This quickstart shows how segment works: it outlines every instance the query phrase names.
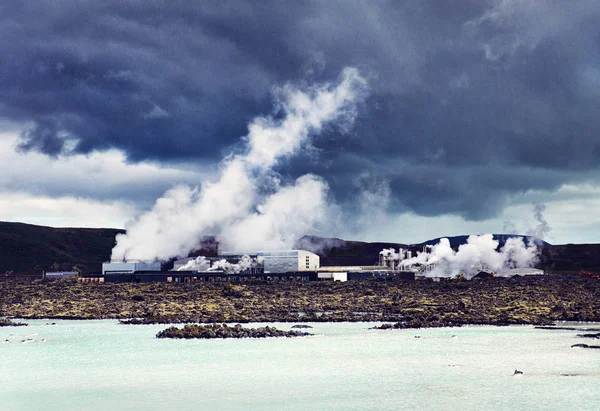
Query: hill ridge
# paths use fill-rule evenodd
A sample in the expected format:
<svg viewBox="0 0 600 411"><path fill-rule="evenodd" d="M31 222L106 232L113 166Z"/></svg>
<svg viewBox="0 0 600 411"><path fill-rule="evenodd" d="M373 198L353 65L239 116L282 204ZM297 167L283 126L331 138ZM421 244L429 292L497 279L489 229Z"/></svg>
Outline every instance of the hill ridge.
<svg viewBox="0 0 600 411"><path fill-rule="evenodd" d="M0 221L0 275L6 271L23 272L37 272L55 270L71 270L75 266L85 272L100 272L102 262L109 260L112 248L115 244L115 236L125 230L109 228L50 227L18 222L8 222ZM387 242L369 242L305 235L296 242L295 247L314 252L321 257L321 265L326 266L351 265L373 265L378 263L379 253L384 248L406 248L416 251L424 245L438 242L439 238L416 244L410 244ZM540 246L541 251L539 267L552 272L577 272L582 269L600 272L600 244L574 244L554 245L544 242ZM195 256L210 253L216 254L215 246L218 242L212 237L205 237L191 254ZM447 237L454 248L465 242L468 235ZM521 235L495 234L499 239L517 236L527 238Z"/></svg>

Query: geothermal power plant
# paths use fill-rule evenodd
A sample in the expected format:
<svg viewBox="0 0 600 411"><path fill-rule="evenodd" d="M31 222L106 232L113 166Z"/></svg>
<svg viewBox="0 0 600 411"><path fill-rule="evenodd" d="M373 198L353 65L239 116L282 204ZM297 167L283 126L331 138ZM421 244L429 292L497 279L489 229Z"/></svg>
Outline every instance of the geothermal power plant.
<svg viewBox="0 0 600 411"><path fill-rule="evenodd" d="M414 273L404 272L402 273L387 266L320 266L320 258L317 254L303 250L283 250L281 251L263 251L243 253L235 252L222 252L216 257L192 257L176 260L172 269L167 271L162 270L160 262L127 261L121 262L109 262L102 264L102 275L93 275L82 280L96 282L151 282L155 281L174 282L217 281L244 281L255 280L278 281L305 281L328 280L342 281L395 276L404 279L414 279Z"/></svg>
<svg viewBox="0 0 600 411"><path fill-rule="evenodd" d="M185 283L199 281L248 281L252 280L275 281L307 281L330 280L336 281L363 280L371 278L409 280L428 278L438 281L443 278L485 278L493 276L543 276L543 271L531 267L538 249L532 244L526 246L521 239L513 239L496 251L497 243L488 235L470 237L467 244L460 246L456 252L442 239L438 245L426 245L418 249L391 248L381 250L376 265L336 266L321 266L319 254L304 250L288 250L245 252L220 252L214 257L189 257L174 261L172 270L164 270L162 263L131 260L106 262L102 266L102 273L89 275L79 280L83 282L164 282Z"/></svg>
<svg viewBox="0 0 600 411"><path fill-rule="evenodd" d="M322 85L308 93L301 89L287 94L281 119L268 116L258 117L250 123L248 135L242 140L245 150L231 153L220 162L219 170L212 179L195 188L179 186L167 191L150 211L139 217L124 234L117 235L111 262L103 264L102 273L83 281L183 282L204 281L288 280L295 281L328 280L343 281L373 278L396 278L400 279L464 277L471 278L481 274L508 276L511 269L521 269L521 273L537 273L531 269L539 251L534 244L525 244L521 238L509 238L500 250L492 235L472 236L455 251L445 238L436 246L407 250L383 249L369 266L321 266L319 256L307 250L273 250L277 248L290 247L296 238L323 222L333 211L327 204L328 183L321 178L308 174L298 177L293 184L273 185L268 177L280 160L299 152L323 126L342 121L352 123L355 117L347 115L366 97L367 82L357 69L348 67L343 70L337 83ZM214 257L185 258L175 261L173 269L163 270L161 264L142 260L163 260L188 254L194 241L208 231L229 239L229 246L243 250L258 247L268 250L249 252L223 252ZM266 184L274 190L263 193L262 187Z"/></svg>

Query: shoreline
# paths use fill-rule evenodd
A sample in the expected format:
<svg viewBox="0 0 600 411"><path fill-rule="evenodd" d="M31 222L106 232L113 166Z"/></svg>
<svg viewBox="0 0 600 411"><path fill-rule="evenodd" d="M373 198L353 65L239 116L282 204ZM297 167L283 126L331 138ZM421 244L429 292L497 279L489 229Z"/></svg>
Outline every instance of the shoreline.
<svg viewBox="0 0 600 411"><path fill-rule="evenodd" d="M245 326L251 326L260 324L265 325L273 324L290 325L290 328L295 329L297 325L303 326L307 324L354 324L363 323L368 324L381 323L377 326L369 327L370 330L411 330L424 329L447 328L488 327L496 327L501 328L515 326L530 326L540 330L563 331L576 331L583 332L596 331L596 328L587 328L586 324L595 325L600 324L600 321L584 321L556 320L549 324L543 325L532 323L512 323L508 324L492 323L465 323L453 325L429 325L421 327L393 327L394 322L390 321L367 320L345 321L323 321L319 322L311 321L305 322L281 321L277 320L267 321L229 322L163 322L165 323L151 322L127 323L122 321L129 319L111 318L33 318L11 317L10 320L22 322L21 326L26 326L31 325L26 321L74 321L78 322L97 321L113 321L120 325L163 325L167 326L204 325L225 324L231 327L238 324ZM570 327L566 328L561 326L560 323L581 324L581 328ZM45 325L52 326L59 325L54 323ZM315 328L310 325L309 328ZM4 328L10 328L10 326Z"/></svg>

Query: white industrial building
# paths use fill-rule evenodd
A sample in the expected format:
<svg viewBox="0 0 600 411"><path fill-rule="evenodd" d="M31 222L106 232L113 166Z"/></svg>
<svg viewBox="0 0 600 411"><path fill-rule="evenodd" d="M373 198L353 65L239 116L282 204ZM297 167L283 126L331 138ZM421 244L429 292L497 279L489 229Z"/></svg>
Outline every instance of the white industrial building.
<svg viewBox="0 0 600 411"><path fill-rule="evenodd" d="M348 273L346 272L319 272L318 275L318 279L321 280L330 280L344 282L348 281Z"/></svg>
<svg viewBox="0 0 600 411"><path fill-rule="evenodd" d="M161 271L161 262L146 262L134 260L130 260L125 262L107 262L102 264L102 275L111 274L129 274L142 271Z"/></svg>
<svg viewBox="0 0 600 411"><path fill-rule="evenodd" d="M262 273L280 273L304 271L318 271L320 264L320 259L318 255L304 250L286 250L284 251L263 251L243 253L237 252L221 252L218 257L202 258L189 257L175 261L173 270L204 271L221 271L237 273L251 273L255 274ZM123 262L108 262L102 264L102 274L131 274L139 272L156 271L161 271L161 263L130 260ZM193 264L197 262L202 264Z"/></svg>
<svg viewBox="0 0 600 411"><path fill-rule="evenodd" d="M286 250L282 251L261 251L245 253L235 252L223 252L219 254L219 258L228 260L228 261L238 259L245 255L249 256L262 263L264 269L264 273L281 273L299 271L317 271L320 265L320 257L316 254L303 250Z"/></svg>
<svg viewBox="0 0 600 411"><path fill-rule="evenodd" d="M208 271L223 270L225 271L255 273L280 273L304 271L317 271L320 266L320 260L319 256L311 252L300 250L285 250L281 251L258 251L242 253L243 252L222 252L216 257L211 257L207 258L201 257L189 257L175 261L173 270ZM222 264L224 259L228 264Z"/></svg>

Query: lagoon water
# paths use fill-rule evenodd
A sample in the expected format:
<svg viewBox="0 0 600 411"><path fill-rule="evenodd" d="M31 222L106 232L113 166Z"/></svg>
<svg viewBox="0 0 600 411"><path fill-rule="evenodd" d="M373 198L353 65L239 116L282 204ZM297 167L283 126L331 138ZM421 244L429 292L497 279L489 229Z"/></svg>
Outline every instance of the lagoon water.
<svg viewBox="0 0 600 411"><path fill-rule="evenodd" d="M578 343L599 344L593 340L576 338L577 331L537 330L530 326L493 327L489 326L410 330L368 330L374 323L315 323L312 337L283 339L203 340L158 340L154 335L166 325L125 326L113 320L81 321L29 320L29 327L0 327L0 378L0 410L332 410L396 410L400 409L459 410L600 410L600 350L570 349L570 345ZM279 329L289 329L292 324L273 323ZM515 369L523 370L524 375L512 376Z"/></svg>

